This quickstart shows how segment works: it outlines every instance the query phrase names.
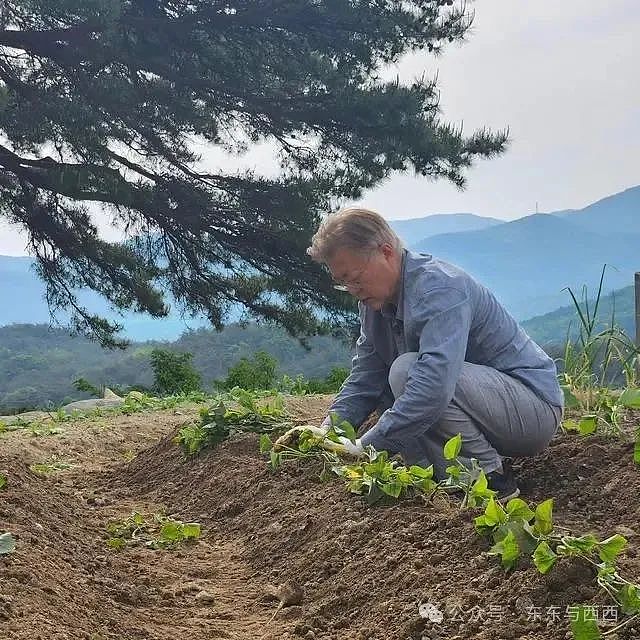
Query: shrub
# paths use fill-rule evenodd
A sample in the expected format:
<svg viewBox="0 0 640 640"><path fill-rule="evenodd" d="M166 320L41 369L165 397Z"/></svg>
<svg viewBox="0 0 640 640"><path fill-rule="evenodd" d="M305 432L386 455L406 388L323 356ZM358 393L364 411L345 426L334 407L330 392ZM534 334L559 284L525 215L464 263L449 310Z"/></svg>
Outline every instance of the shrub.
<svg viewBox="0 0 640 640"><path fill-rule="evenodd" d="M154 390L160 394L167 395L192 392L201 390L201 380L200 375L191 363L194 354L187 352L179 353L161 349L154 349L151 353L151 364L154 374Z"/></svg>
<svg viewBox="0 0 640 640"><path fill-rule="evenodd" d="M247 390L259 390L270 389L275 386L276 371L278 364L277 360L271 355L265 351L261 350L254 353L252 358L243 357L234 365L228 369L227 377L223 380L217 383L220 388L228 390L238 387Z"/></svg>

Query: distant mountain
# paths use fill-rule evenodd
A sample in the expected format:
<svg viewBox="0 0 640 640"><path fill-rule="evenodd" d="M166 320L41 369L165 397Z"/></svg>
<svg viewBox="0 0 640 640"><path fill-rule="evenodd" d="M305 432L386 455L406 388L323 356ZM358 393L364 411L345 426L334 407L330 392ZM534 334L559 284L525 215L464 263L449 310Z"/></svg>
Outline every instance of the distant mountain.
<svg viewBox="0 0 640 640"><path fill-rule="evenodd" d="M633 272L640 269L640 233L630 233L619 229L614 213L609 220L609 231L597 233L586 229L578 223L579 211L569 217L559 217L547 214L536 214L479 231L435 236L417 244L415 248L435 255L462 267L491 289L513 314L519 319L529 318L555 309L567 303L567 294L561 290L568 286L579 290L583 284L595 292L603 264L607 263L614 268L607 269L606 292L633 283Z"/></svg>
<svg viewBox="0 0 640 640"><path fill-rule="evenodd" d="M580 226L586 230L597 233L609 233L613 228L621 233L640 233L640 185L639 185L600 200L580 210L571 210L564 212L557 212L553 214Z"/></svg>
<svg viewBox="0 0 640 640"><path fill-rule="evenodd" d="M564 344L569 330L572 337L577 337L580 326L580 320L574 305L571 303L546 314L534 317L522 322L522 326L535 341L544 346ZM612 292L600 299L597 316L598 320L597 331L611 324L612 318L616 325L622 328L632 340L635 336L635 289L633 285ZM589 302L589 312L593 313L596 301L592 298ZM574 293L582 304L582 299L578 290Z"/></svg>
<svg viewBox="0 0 640 640"><path fill-rule="evenodd" d="M461 266L494 291L507 308L519 319L531 318L554 310L568 303L567 293L561 290L568 286L578 290L585 283L591 292L595 291L603 264L611 265L607 272L605 292L631 285L634 271L640 270L640 185L601 200L582 209L532 215L509 222L467 213L434 215L408 220L389 221L391 225L411 248L430 253ZM15 323L47 323L49 316L44 299L44 287L32 270L30 258L0 256L0 326ZM124 324L124 335L134 340L175 340L184 330L208 325L205 320L183 320L177 311L162 320L139 314L128 313L121 316L96 294L84 291L79 298L90 310Z"/></svg>
<svg viewBox="0 0 640 640"><path fill-rule="evenodd" d="M45 287L32 268L33 262L29 257L0 256L0 326L25 323L34 324L51 322L45 298ZM172 311L167 318L153 318L147 314L131 313L120 314L111 308L106 300L97 294L89 291L83 291L78 296L81 303L93 312L124 325L123 335L132 340L175 340L185 331L209 325L205 319L182 318L178 311ZM59 321L64 324L69 314L59 313Z"/></svg>
<svg viewBox="0 0 640 640"><path fill-rule="evenodd" d="M484 217L469 213L456 213L454 214L435 214L424 217L404 220L394 220L388 221L390 225L407 245L411 245L430 237L441 234L480 230L504 223L503 220L488 217Z"/></svg>

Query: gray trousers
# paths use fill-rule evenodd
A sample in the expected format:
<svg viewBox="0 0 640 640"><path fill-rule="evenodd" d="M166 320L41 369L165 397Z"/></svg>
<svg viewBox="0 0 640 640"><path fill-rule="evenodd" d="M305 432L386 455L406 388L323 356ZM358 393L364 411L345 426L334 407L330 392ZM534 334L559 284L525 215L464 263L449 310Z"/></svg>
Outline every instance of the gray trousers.
<svg viewBox="0 0 640 640"><path fill-rule="evenodd" d="M462 437L461 459L465 463L474 457L486 473L502 469L502 457L516 457L533 456L546 448L559 426L562 415L562 409L549 404L518 380L490 367L465 362L452 399L441 418L424 433L414 439L400 452L406 464L433 465L436 478L441 479L446 477L445 469L451 463L443 457L443 447L447 440L460 433ZM389 374L389 385L394 397L398 398L404 392L409 370L417 358L417 353L409 352L401 355L392 364Z"/></svg>

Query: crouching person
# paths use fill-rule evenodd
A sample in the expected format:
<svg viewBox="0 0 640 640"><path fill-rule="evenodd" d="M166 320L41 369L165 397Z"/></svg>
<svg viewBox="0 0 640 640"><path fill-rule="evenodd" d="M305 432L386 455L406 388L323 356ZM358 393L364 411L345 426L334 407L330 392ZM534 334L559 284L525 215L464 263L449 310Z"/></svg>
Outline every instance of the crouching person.
<svg viewBox="0 0 640 640"><path fill-rule="evenodd" d="M384 410L377 423L350 447L356 456L367 445L402 456L406 464L433 465L436 478L443 479L448 462L443 457L444 442L459 433L462 437L461 460L475 458L487 475L490 486L502 501L520 494L507 457L533 456L546 448L558 427L562 416L563 398L553 360L532 340L490 292L460 268L432 256L408 251L380 214L353 207L325 218L307 251L313 260L326 264L338 287L358 298L361 327L350 374L329 410L358 427L376 407Z"/></svg>

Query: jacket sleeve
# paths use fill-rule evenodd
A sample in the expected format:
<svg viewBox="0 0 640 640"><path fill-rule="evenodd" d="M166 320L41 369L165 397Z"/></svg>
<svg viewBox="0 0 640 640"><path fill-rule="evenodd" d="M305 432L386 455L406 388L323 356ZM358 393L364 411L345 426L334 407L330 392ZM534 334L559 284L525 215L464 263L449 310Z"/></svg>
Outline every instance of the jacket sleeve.
<svg viewBox="0 0 640 640"><path fill-rule="evenodd" d="M452 398L464 363L472 317L472 304L466 292L450 287L443 287L428 292L420 299L416 301L414 319L419 328L419 349L417 359L410 370L404 392L381 417L377 424L362 437L362 445L371 444L377 449L395 453L405 448L415 436L428 430L441 417Z"/></svg>
<svg viewBox="0 0 640 640"><path fill-rule="evenodd" d="M386 387L388 379L388 366L375 350L373 340L373 327L363 305L360 305L360 335L356 343L356 353L352 360L352 367L349 375L328 411L337 413L340 418L348 421L355 427L360 426L368 416L376 407L379 399Z"/></svg>

